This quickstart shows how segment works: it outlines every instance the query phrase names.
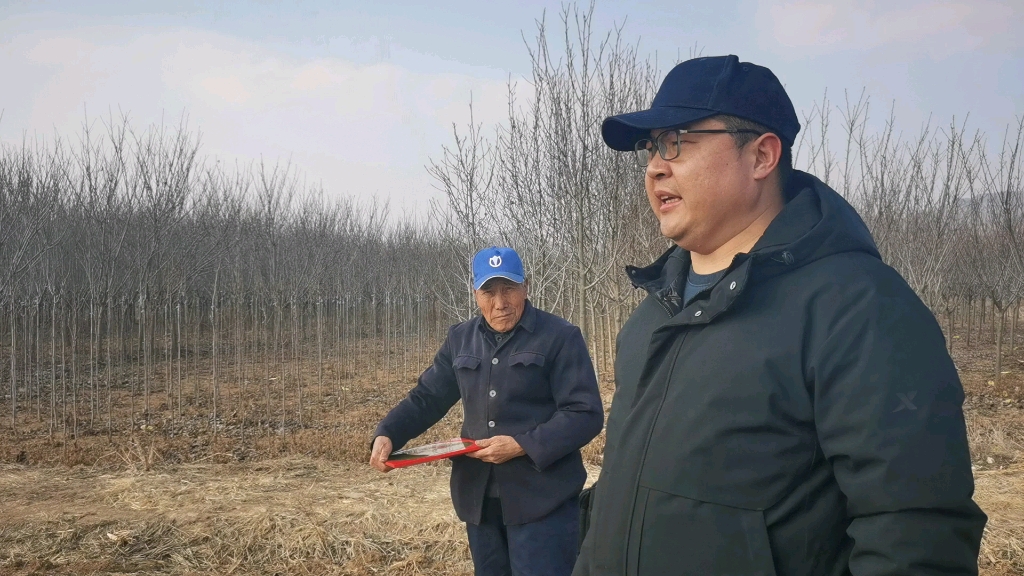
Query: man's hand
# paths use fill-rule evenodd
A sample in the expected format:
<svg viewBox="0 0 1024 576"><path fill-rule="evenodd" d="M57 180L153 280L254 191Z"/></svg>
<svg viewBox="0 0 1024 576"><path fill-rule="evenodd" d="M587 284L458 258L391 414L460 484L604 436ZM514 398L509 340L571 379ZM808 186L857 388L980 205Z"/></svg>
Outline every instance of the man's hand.
<svg viewBox="0 0 1024 576"><path fill-rule="evenodd" d="M370 465L379 471L385 473L389 472L394 469L385 464L392 451L393 446L391 441L388 437L382 436L377 436L374 441L370 458Z"/></svg>
<svg viewBox="0 0 1024 576"><path fill-rule="evenodd" d="M479 459L487 463L500 464L508 461L513 458L525 455L525 452L512 436L496 436L494 437L477 440L476 443L483 448L465 455L469 457Z"/></svg>

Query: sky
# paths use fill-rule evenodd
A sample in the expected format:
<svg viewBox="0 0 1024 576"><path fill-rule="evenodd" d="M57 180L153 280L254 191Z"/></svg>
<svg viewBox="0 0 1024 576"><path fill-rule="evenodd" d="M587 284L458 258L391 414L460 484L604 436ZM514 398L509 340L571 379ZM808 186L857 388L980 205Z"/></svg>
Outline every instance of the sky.
<svg viewBox="0 0 1024 576"><path fill-rule="evenodd" d="M555 1L477 2L462 1L390 2L308 1L194 2L0 0L0 141L16 144L25 139L77 138L84 122L127 113L137 129L159 122L176 126L184 115L201 137L203 155L226 162L257 160L290 162L308 182L321 184L328 196L388 199L393 214L422 215L438 193L425 167L453 142L452 126L466 126L471 98L475 121L490 129L506 118L509 82L524 86L531 69L528 48L542 16L556 33L563 4ZM827 92L834 103L865 93L871 99L873 118L880 122L893 110L900 130L915 134L926 120L942 127L955 119L996 139L1024 113L1024 16L1024 0L790 2L762 0L598 2L594 6L594 29L599 35L621 26L623 37L659 63L662 70L695 52L704 55L732 54L772 69L785 85L799 113L807 112Z"/></svg>

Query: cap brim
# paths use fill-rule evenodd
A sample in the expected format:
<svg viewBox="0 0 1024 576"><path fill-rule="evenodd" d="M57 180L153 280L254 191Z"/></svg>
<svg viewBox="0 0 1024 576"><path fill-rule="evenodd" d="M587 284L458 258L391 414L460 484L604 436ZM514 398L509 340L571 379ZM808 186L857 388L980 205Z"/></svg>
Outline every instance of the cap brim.
<svg viewBox="0 0 1024 576"><path fill-rule="evenodd" d="M655 129L676 127L716 115L719 112L702 108L676 107L657 107L651 109L608 117L602 124L602 135L605 142L610 148L620 151L631 151L639 140L649 136L650 131Z"/></svg>
<svg viewBox="0 0 1024 576"><path fill-rule="evenodd" d="M523 277L515 274L503 272L501 273L496 273L486 276L475 283L474 290L478 290L488 281L494 278L504 278L521 285L524 281Z"/></svg>

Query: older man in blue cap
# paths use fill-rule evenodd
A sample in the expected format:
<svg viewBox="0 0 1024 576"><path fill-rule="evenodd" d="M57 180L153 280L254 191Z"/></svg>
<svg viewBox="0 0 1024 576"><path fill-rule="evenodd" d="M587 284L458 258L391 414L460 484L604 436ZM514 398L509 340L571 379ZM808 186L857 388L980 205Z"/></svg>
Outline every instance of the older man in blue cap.
<svg viewBox="0 0 1024 576"><path fill-rule="evenodd" d="M477 576L566 576L571 573L578 549L579 508L577 499L586 480L580 449L602 431L604 415L592 362L579 328L554 315L535 308L528 299L528 284L519 255L512 248L492 247L479 251L473 259L474 293L482 315L451 327L431 366L420 377L417 385L383 420L375 431L370 464L384 473L391 470L384 464L389 455L439 421L460 398L464 409L463 437L474 439L483 449L452 459L451 492L458 518L466 522L470 548Z"/></svg>
<svg viewBox="0 0 1024 576"><path fill-rule="evenodd" d="M604 459L575 576L755 575L766 576L871 576L975 574L985 515L972 500L973 482L962 404L965 394L935 318L898 273L883 262L868 230L852 206L819 179L792 168L790 151L801 125L781 83L769 69L727 55L686 60L668 73L649 109L606 118L601 131L608 147L632 154L643 173L647 196L662 232L675 245L647 267L627 267L628 280L648 294L619 332L615 367L616 389L608 419Z"/></svg>

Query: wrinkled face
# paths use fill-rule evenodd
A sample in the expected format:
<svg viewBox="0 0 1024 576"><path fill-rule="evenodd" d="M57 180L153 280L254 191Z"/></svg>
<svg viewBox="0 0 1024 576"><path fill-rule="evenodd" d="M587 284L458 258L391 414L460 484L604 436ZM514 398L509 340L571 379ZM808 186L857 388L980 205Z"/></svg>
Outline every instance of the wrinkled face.
<svg viewBox="0 0 1024 576"><path fill-rule="evenodd" d="M504 278L493 278L485 283L479 290L475 290L474 294L478 305L485 319L490 327L499 332L507 332L513 329L519 321L524 311L528 288L528 281L521 284L516 283Z"/></svg>
<svg viewBox="0 0 1024 576"><path fill-rule="evenodd" d="M751 145L738 150L730 134L685 134L680 137L680 154L674 160L666 161L655 153L645 171L645 186L650 204L660 223L661 233L685 250L702 254L710 254L742 231L757 217L759 196L753 175L756 154L750 151ZM725 125L718 120L706 119L686 127L693 129L724 129ZM651 137L656 137L663 131L654 130Z"/></svg>

